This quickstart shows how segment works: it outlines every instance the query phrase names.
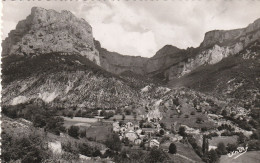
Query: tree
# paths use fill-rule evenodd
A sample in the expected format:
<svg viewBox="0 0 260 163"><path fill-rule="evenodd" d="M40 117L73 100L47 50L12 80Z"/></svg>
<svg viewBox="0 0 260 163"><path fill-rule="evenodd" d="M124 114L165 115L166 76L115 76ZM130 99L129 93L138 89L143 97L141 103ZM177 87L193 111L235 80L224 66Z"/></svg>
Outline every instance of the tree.
<svg viewBox="0 0 260 163"><path fill-rule="evenodd" d="M176 154L177 150L177 148L175 144L173 143L171 143L169 147L169 153L174 154Z"/></svg>
<svg viewBox="0 0 260 163"><path fill-rule="evenodd" d="M236 151L238 146L236 145L238 144L230 144L228 143L226 148L228 152Z"/></svg>
<svg viewBox="0 0 260 163"><path fill-rule="evenodd" d="M154 147L153 147L148 155L147 159L146 157L146 162L152 163L165 162L168 158L168 156L165 152L158 148Z"/></svg>
<svg viewBox="0 0 260 163"><path fill-rule="evenodd" d="M120 140L118 135L114 133L115 134L110 135L106 141L105 143L107 147L111 149L112 150L116 151L120 151L122 146L122 144Z"/></svg>
<svg viewBox="0 0 260 163"><path fill-rule="evenodd" d="M143 141L140 143L140 147L144 149L145 151L145 143Z"/></svg>
<svg viewBox="0 0 260 163"><path fill-rule="evenodd" d="M77 126L71 126L68 130L68 134L73 137L76 138L78 138L79 134L79 127Z"/></svg>
<svg viewBox="0 0 260 163"><path fill-rule="evenodd" d="M122 114L122 120L125 120L125 116L126 115Z"/></svg>
<svg viewBox="0 0 260 163"><path fill-rule="evenodd" d="M243 144L246 140L247 138L241 131L238 136L237 143L239 144Z"/></svg>
<svg viewBox="0 0 260 163"><path fill-rule="evenodd" d="M65 127L63 126L64 122L64 119L60 117L51 117L46 120L47 124L45 127L46 130L57 135L60 135L60 132L65 132Z"/></svg>
<svg viewBox="0 0 260 163"><path fill-rule="evenodd" d="M162 128L159 132L161 136L164 135L164 130Z"/></svg>
<svg viewBox="0 0 260 163"><path fill-rule="evenodd" d="M174 105L179 106L180 105L179 100L178 98L174 98L173 100L173 104L176 104Z"/></svg>
<svg viewBox="0 0 260 163"><path fill-rule="evenodd" d="M226 115L227 117L227 111L226 110L222 110L222 111L221 115L225 117Z"/></svg>
<svg viewBox="0 0 260 163"><path fill-rule="evenodd" d="M220 155L224 155L228 153L227 152L225 144L223 142L219 142L221 143L218 143L217 147L217 151Z"/></svg>
<svg viewBox="0 0 260 163"><path fill-rule="evenodd" d="M165 129L166 127L165 123L161 122L160 124L161 128Z"/></svg>
<svg viewBox="0 0 260 163"><path fill-rule="evenodd" d="M203 139L202 150L203 154L206 154L208 151L209 145L208 141L208 137L205 135L203 135Z"/></svg>
<svg viewBox="0 0 260 163"><path fill-rule="evenodd" d="M67 116L71 118L72 119L74 115L73 116L73 111L70 111Z"/></svg>
<svg viewBox="0 0 260 163"><path fill-rule="evenodd" d="M187 135L185 131L185 127L181 126L179 129L179 132L178 132L181 136L185 137Z"/></svg>
<svg viewBox="0 0 260 163"><path fill-rule="evenodd" d="M203 122L201 121L203 121L201 117L198 117L196 121L196 123L200 123L199 124Z"/></svg>
<svg viewBox="0 0 260 163"><path fill-rule="evenodd" d="M126 137L124 138L123 138L122 142L126 145L124 146L128 146L130 143L129 139Z"/></svg>
<svg viewBox="0 0 260 163"><path fill-rule="evenodd" d="M79 110L77 111L75 116L77 117L81 117L82 115L82 114L81 110Z"/></svg>
<svg viewBox="0 0 260 163"><path fill-rule="evenodd" d="M126 109L125 111L126 115L131 115L131 110L130 109Z"/></svg>
<svg viewBox="0 0 260 163"><path fill-rule="evenodd" d="M135 112L133 112L134 119L136 122L137 117L137 113Z"/></svg>
<svg viewBox="0 0 260 163"><path fill-rule="evenodd" d="M101 154L100 150L96 150L92 155L94 157L102 156L102 152Z"/></svg>
<svg viewBox="0 0 260 163"><path fill-rule="evenodd" d="M216 151L212 149L208 152L209 161L210 163L214 163L218 161L218 155Z"/></svg>

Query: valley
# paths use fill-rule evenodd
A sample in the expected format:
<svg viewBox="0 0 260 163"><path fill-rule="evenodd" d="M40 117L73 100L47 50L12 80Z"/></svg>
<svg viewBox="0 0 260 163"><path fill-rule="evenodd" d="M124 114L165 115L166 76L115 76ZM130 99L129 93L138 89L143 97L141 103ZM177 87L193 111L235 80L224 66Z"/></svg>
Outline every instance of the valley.
<svg viewBox="0 0 260 163"><path fill-rule="evenodd" d="M253 162L258 159L256 156L260 149L260 84L259 80L260 68L260 18L244 28L226 31L218 30L207 32L202 43L196 48L180 49L171 45L166 45L150 58L127 56L115 52L111 52L101 46L100 42L94 39L91 26L83 19L76 18L70 11L58 12L37 7L33 7L29 16L24 20L20 21L16 27L3 42L2 63L2 149L3 154L0 158L5 162L115 162L121 163L144 162L178 162L182 163L199 162L232 162L232 158L228 158L227 154L242 147L246 148L248 152L238 159L243 160L248 157L252 158Z"/></svg>

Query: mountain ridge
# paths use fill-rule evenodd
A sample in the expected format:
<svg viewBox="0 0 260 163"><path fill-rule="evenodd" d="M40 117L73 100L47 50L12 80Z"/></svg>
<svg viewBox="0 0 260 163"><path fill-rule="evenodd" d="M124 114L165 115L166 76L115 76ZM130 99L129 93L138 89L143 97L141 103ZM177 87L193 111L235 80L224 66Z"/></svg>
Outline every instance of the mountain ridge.
<svg viewBox="0 0 260 163"><path fill-rule="evenodd" d="M30 15L24 20L19 22L15 30L11 31L8 37L3 42L3 56L11 54L30 55L30 53L68 52L76 52L87 57L89 59L110 72L117 74L119 74L125 71L132 71L138 74L153 76L160 76L165 80L172 80L177 77L178 78L205 64L215 64L231 54L232 55L237 53L250 43L260 38L260 19L258 19L244 28L232 30L215 30L206 32L203 40L199 47L194 48L180 49L172 45L166 45L157 51L155 55L149 58L122 55L116 52L111 52L106 49L101 47L100 43L95 40L92 31L92 27L84 19L76 18L71 12L67 11L56 12L55 10L47 10L37 7L33 7ZM48 31L52 31L54 33L48 33ZM51 35L58 36L53 38Z"/></svg>
<svg viewBox="0 0 260 163"><path fill-rule="evenodd" d="M80 68L90 64L87 61L81 64L81 60L89 60L103 71L107 71L118 76L115 80L119 82L124 82L124 78L130 82L126 84L128 86L133 85L138 89L151 81L150 78L155 78L163 83L178 83L197 70L203 70L204 66L208 67L220 63L223 59L237 55L249 45L256 41L260 41L260 19L258 19L244 28L232 30L218 30L210 31L206 33L203 41L199 47L194 48L180 49L171 45L166 45L159 50L153 57L147 58L136 56L125 56L115 52L111 52L102 47L101 43L95 39L92 33L92 27L83 19L76 18L72 13L67 11L57 12L53 10L46 10L42 8L33 7L30 15L26 19L19 22L15 30L11 31L8 38L3 41L3 57L12 60L12 55L23 57L25 59L15 60L4 67L4 71L3 81L6 87L8 87L8 81L27 80L14 77L9 75L8 70L18 66L29 59L25 57L38 58L42 55L59 53L58 57L60 57L59 61L68 57L70 60L65 67L69 65L78 65L79 72L84 70ZM46 65L46 71L49 72L48 68L52 69L56 66L50 67ZM148 78L146 82L142 82L141 77ZM74 60L77 55L85 58ZM182 86L189 86L196 87L196 85L188 84ZM22 75L27 73L21 71L17 69ZM136 91L129 88L129 92ZM26 71L30 68L24 66ZM29 73L28 78L32 77ZM54 63L51 64L59 64L58 62ZM53 57L49 59L55 60ZM136 96L139 96L137 92Z"/></svg>

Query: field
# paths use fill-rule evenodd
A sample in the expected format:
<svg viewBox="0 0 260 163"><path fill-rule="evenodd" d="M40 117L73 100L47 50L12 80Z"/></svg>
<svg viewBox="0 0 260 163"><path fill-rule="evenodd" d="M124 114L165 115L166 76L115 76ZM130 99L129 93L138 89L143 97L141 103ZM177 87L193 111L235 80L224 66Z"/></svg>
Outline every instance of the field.
<svg viewBox="0 0 260 163"><path fill-rule="evenodd" d="M212 139L209 139L209 145L212 146L217 146L218 143L223 142L226 146L229 142L229 144L233 144L237 142L237 136L221 136L219 137L212 137Z"/></svg>
<svg viewBox="0 0 260 163"><path fill-rule="evenodd" d="M183 155L184 156L194 161L198 162L202 162L200 157L195 153L191 146L187 144L183 144L179 142L176 142L175 144L177 148L177 154Z"/></svg>
<svg viewBox="0 0 260 163"><path fill-rule="evenodd" d="M96 140L97 141L103 141L107 139L108 135L112 133L112 125L107 123L102 123L104 124L99 123L87 128L86 133L86 137L88 138L92 138Z"/></svg>
<svg viewBox="0 0 260 163"><path fill-rule="evenodd" d="M220 163L259 163L260 161L260 151L249 151L251 152L247 152L243 154L235 159L234 157L238 156L237 155L232 157L229 157L226 155L221 156L220 161Z"/></svg>
<svg viewBox="0 0 260 163"><path fill-rule="evenodd" d="M109 121L113 121L113 119L116 119L118 121L122 120L122 115L114 115L113 117L109 118ZM134 121L135 120L133 115L125 115L125 120ZM143 119L139 116L137 116L136 119L137 120L139 121Z"/></svg>
<svg viewBox="0 0 260 163"><path fill-rule="evenodd" d="M73 117L72 119L67 117L63 117L64 119L64 125L67 129L68 128L73 125L76 126L80 126L78 127L86 129L86 137L88 138L92 138L93 140L100 141L106 140L107 136L112 133L112 127L111 123L107 123L97 122L99 121L95 118L91 118Z"/></svg>
<svg viewBox="0 0 260 163"><path fill-rule="evenodd" d="M207 115L202 113L203 112L197 112L195 108L185 100L183 98L181 101L180 99L181 106L182 106L180 110L181 110L182 114L180 115L177 114L176 110L168 110L164 115L162 122L164 122L168 127L176 121L181 124L186 125L193 128L198 129L204 127L208 127L206 128L210 129L215 127L215 124L212 122L208 120ZM196 123L197 119L197 118L201 118L203 122L199 123ZM192 115L191 116L191 112L193 112L196 114ZM189 117L184 117L187 116Z"/></svg>
<svg viewBox="0 0 260 163"><path fill-rule="evenodd" d="M90 124L97 123L98 120L95 118L89 118L75 117L71 118L67 117L63 117L64 119L64 126L67 128L73 125L76 126L80 126L89 127L92 125Z"/></svg>

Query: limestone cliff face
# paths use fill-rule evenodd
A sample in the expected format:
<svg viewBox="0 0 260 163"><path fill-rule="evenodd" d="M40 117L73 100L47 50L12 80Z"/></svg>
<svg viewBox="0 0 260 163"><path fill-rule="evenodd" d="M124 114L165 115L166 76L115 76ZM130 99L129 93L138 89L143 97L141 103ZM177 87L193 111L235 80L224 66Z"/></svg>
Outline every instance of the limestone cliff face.
<svg viewBox="0 0 260 163"><path fill-rule="evenodd" d="M130 56L122 55L118 53L114 52L111 52L106 49L102 48L99 42L95 40L95 45L97 50L99 51L100 59L100 64L104 69L108 71L116 74L120 74L124 72L131 71L137 74L139 74L143 75L157 73L157 71L164 70L175 64L176 64L184 59L186 55L186 51L170 45L167 45L157 52L156 55L150 58L146 58L138 56Z"/></svg>
<svg viewBox="0 0 260 163"><path fill-rule="evenodd" d="M10 32L8 37L3 41L3 55L14 55L12 54L20 55L41 54L45 53L58 52L68 52L79 53L84 56L100 65L99 57L99 53L95 48L92 33L92 29L90 25L83 19L76 18L71 12L67 11L61 11L61 13L57 12L53 10L47 10L42 8L36 7L31 8L31 14L24 20L21 21L17 24L16 29Z"/></svg>
<svg viewBox="0 0 260 163"><path fill-rule="evenodd" d="M101 48L99 42L97 48L100 53L101 66L107 70L111 72L119 74L125 71L132 71L139 74L148 74L152 76L159 76L164 79L171 80L179 78L188 73L203 65L208 64L215 64L227 57L236 54L242 50L251 43L260 39L260 19L256 20L256 21L245 28L238 29L232 30L217 30L211 31L206 33L203 41L200 46L196 48L180 49L171 45L167 45L160 49L154 56L150 58L134 57L121 55L117 53L107 51L106 49Z"/></svg>
<svg viewBox="0 0 260 163"><path fill-rule="evenodd" d="M144 65L145 65L148 59L149 58L146 58L138 56L139 57L122 55L120 54L115 52L111 52L106 49L101 47L100 42L96 41L95 40L95 45L97 50L99 51L100 57L100 64L104 69L108 71L116 74L120 74L127 71L131 71L136 73L139 74L145 74L146 72Z"/></svg>
<svg viewBox="0 0 260 163"><path fill-rule="evenodd" d="M190 72L203 65L208 64L215 64L222 60L222 59L227 57L238 53L250 44L256 41L256 40L260 40L260 19L256 20L256 21L245 28L225 31L223 30L219 30L211 31L206 33L203 41L198 49L199 51L189 57L184 61L177 64L173 66L166 71L168 76L166 77L170 80L177 78L179 78L184 75Z"/></svg>

